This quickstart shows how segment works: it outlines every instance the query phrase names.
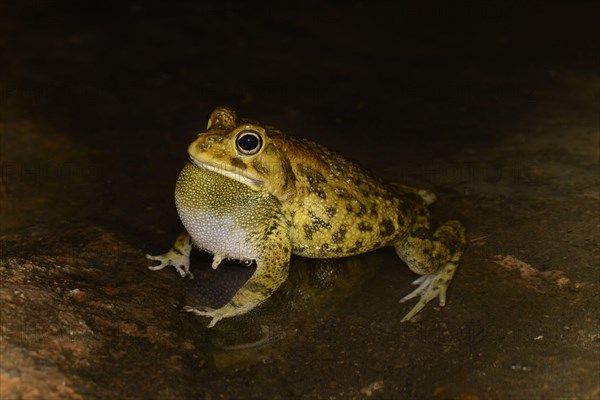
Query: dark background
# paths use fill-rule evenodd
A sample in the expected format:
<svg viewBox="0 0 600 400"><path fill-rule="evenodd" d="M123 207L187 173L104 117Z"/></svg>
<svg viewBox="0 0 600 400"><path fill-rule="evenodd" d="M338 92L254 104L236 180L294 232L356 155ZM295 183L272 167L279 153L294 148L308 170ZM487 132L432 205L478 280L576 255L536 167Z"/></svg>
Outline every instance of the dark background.
<svg viewBox="0 0 600 400"><path fill-rule="evenodd" d="M407 2L307 2L299 7L287 7L275 2L105 2L93 4L74 1L41 1L5 3L3 15L4 81L15 90L28 92L40 104L27 104L29 117L33 112L85 144L121 146L124 136L139 146L151 146L149 138L157 130L179 136L201 128L210 109L219 104L228 104L246 114L258 116L294 112L312 116L306 124L351 132L357 141L374 132L391 146L417 140L421 133L446 143L492 141L498 122L519 117L532 101L531 88L553 81L563 68L597 73L598 47L594 2L523 2L488 2L460 5ZM482 126L465 129L465 117L476 114ZM440 126L439 119L452 119Z"/></svg>
<svg viewBox="0 0 600 400"><path fill-rule="evenodd" d="M600 63L598 5L594 2L463 2L307 1L293 7L283 2L124 1L86 2L56 0L0 2L0 180L3 298L2 385L1 398L15 398L37 391L43 399L59 393L63 397L238 398L242 397L353 398L376 396L383 398L598 398L598 247ZM436 222L457 218L466 224L471 244L449 294L449 305L436 313L432 304L420 324L399 324L407 309L398 303L414 278L388 248L363 261L379 272L340 300L335 311L324 314L322 304L296 313L293 322L279 322L287 340L228 369L219 364L211 331L181 310L197 287L178 279L173 270L150 274L142 254L166 251L181 227L172 202L174 181L187 158L185 147L205 127L207 115L217 105L229 105L241 115L278 126L288 133L312 138L356 160L387 179L429 187L440 195L433 211ZM230 265L217 270L228 279L246 275ZM80 288L88 297L71 299L72 288ZM210 258L198 255L197 268L205 268Z"/></svg>

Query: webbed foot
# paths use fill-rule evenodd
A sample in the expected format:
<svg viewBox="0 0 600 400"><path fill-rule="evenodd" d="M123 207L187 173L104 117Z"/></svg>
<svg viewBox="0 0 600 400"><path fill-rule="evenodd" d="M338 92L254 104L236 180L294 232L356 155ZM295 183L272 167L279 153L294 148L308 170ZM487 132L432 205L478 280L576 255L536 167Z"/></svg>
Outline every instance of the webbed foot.
<svg viewBox="0 0 600 400"><path fill-rule="evenodd" d="M186 311L194 314L195 315L212 318L207 327L212 328L217 322L224 318L228 317L231 313L224 310L226 306L219 309L215 309L208 307L200 307L198 308L189 306L185 306L184 309Z"/></svg>
<svg viewBox="0 0 600 400"><path fill-rule="evenodd" d="M420 300L402 320L401 322L409 321L425 307L432 299L439 298L439 304L442 308L445 305L447 288L453 277L457 268L457 263L451 261L442 266L436 273L422 276L414 281L412 285L419 285L416 289L401 299L401 303L420 295Z"/></svg>

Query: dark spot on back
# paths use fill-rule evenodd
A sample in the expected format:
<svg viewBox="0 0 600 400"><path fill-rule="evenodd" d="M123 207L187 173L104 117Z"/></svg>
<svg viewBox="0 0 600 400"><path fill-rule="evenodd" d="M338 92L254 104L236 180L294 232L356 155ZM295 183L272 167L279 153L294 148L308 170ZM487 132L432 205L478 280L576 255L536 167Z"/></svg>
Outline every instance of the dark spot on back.
<svg viewBox="0 0 600 400"><path fill-rule="evenodd" d="M313 238L313 230L312 226L308 224L304 224L303 226L305 234L306 239L308 240L312 240Z"/></svg>
<svg viewBox="0 0 600 400"><path fill-rule="evenodd" d="M313 223L312 222L312 227L314 231L317 231L323 228L327 229L331 228L331 224L321 218L315 213L311 211L310 210L308 214Z"/></svg>
<svg viewBox="0 0 600 400"><path fill-rule="evenodd" d="M327 197L326 192L320 187L314 187L313 190L317 195L319 197L323 199L326 199Z"/></svg>
<svg viewBox="0 0 600 400"><path fill-rule="evenodd" d="M338 244L344 241L347 231L346 227L343 224L332 236L332 241L337 244Z"/></svg>
<svg viewBox="0 0 600 400"><path fill-rule="evenodd" d="M305 176L308 182L311 191L321 198L326 200L327 195L323 185L327 183L327 179L319 172L308 166L301 166L300 173Z"/></svg>
<svg viewBox="0 0 600 400"><path fill-rule="evenodd" d="M360 251L362 247L362 242L361 240L357 240L352 248L348 249L350 250L348 251L352 253Z"/></svg>
<svg viewBox="0 0 600 400"><path fill-rule="evenodd" d="M368 223L362 222L361 221L358 225L358 227L359 231L364 232L368 232L372 230L372 225Z"/></svg>
<svg viewBox="0 0 600 400"><path fill-rule="evenodd" d="M386 218L380 223L380 234L384 236L389 236L393 234L395 230L392 222L390 219Z"/></svg>
<svg viewBox="0 0 600 400"><path fill-rule="evenodd" d="M347 190L343 188L337 187L334 190L338 197L343 198L348 198L350 197Z"/></svg>
<svg viewBox="0 0 600 400"><path fill-rule="evenodd" d="M324 210L329 218L333 218L335 216L337 212L337 208L335 207L329 207Z"/></svg>

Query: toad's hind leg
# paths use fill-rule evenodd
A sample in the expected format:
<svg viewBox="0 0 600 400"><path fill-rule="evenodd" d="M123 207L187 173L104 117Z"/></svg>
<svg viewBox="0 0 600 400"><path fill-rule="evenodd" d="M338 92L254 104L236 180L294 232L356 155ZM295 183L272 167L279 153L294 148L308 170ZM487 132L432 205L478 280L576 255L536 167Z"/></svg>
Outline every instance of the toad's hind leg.
<svg viewBox="0 0 600 400"><path fill-rule="evenodd" d="M244 284L227 304L215 310L205 307L198 308L194 307L185 307L186 310L200 316L211 317L209 328L214 326L219 320L244 314L264 302L287 279L291 254L291 244L285 232L285 227L281 225L276 227L271 233L270 241L265 243L261 256L256 259L257 267L250 279Z"/></svg>
<svg viewBox="0 0 600 400"><path fill-rule="evenodd" d="M288 275L289 263L289 254L287 254L287 259L271 261L272 260L259 260L257 269L248 281L238 291L234 296L227 304L216 310L206 307L196 307L186 306L185 310L200 316L210 317L209 328L213 327L217 322L224 318L228 318L243 314L253 309L269 298L274 291L285 281Z"/></svg>
<svg viewBox="0 0 600 400"><path fill-rule="evenodd" d="M464 228L459 221L448 221L437 229L433 234L425 227L416 230L404 241L395 247L397 253L413 272L423 275L412 283L419 286L412 292L403 298L401 303L420 295L420 300L402 320L402 322L409 321L433 299L439 298L440 307L445 305L447 288L455 273L466 244Z"/></svg>

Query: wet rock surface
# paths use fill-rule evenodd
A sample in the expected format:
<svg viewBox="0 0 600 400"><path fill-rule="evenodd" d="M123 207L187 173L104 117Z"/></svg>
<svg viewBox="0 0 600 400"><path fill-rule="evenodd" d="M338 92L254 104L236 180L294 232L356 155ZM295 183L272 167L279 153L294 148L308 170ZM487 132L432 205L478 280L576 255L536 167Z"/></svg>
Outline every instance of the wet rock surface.
<svg viewBox="0 0 600 400"><path fill-rule="evenodd" d="M391 6L386 3L315 3L296 10L267 3L109 2L95 8L66 1L5 4L1 14L0 137L0 399L129 398L437 398L441 399L568 398L595 399L600 396L598 357L600 350L599 162L600 152L598 50L593 5L492 5L466 9L425 6ZM206 329L206 320L185 313L182 306L223 302L253 271L229 261L212 272L209 255L193 254L194 280L182 279L172 268L152 273L143 254L165 252L181 228L172 201L175 178L187 159L185 147L205 125L208 112L219 104L330 146L389 179L429 187L440 196L432 211L437 222L457 218L466 225L470 242L443 309L430 304L415 324L399 323L411 305L398 303L415 277L389 248L349 260L293 260L291 280L259 311Z"/></svg>

